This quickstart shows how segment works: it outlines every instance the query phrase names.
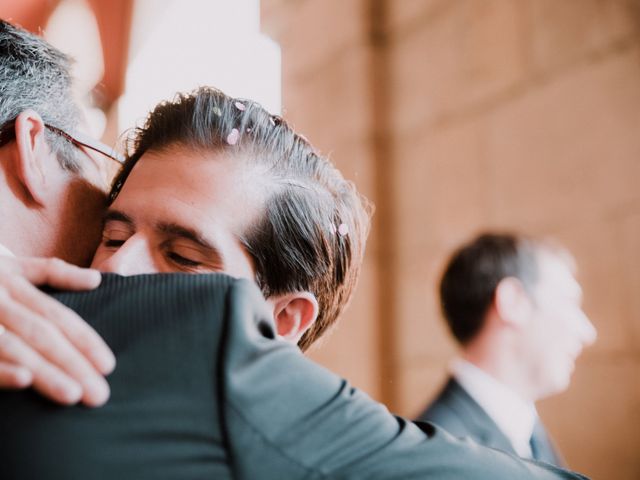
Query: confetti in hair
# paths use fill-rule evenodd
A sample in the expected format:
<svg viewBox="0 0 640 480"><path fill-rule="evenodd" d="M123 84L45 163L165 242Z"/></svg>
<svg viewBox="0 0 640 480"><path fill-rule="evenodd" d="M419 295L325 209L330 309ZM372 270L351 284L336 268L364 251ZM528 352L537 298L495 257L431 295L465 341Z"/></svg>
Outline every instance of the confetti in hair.
<svg viewBox="0 0 640 480"><path fill-rule="evenodd" d="M345 236L348 234L349 230L348 226L344 223L341 223L338 228L338 231L339 235L344 237Z"/></svg>
<svg viewBox="0 0 640 480"><path fill-rule="evenodd" d="M227 137L226 140L229 145L236 145L240 137L238 129L234 128L233 128Z"/></svg>
<svg viewBox="0 0 640 480"><path fill-rule="evenodd" d="M222 112L220 108L218 107L213 107L212 112L217 116L221 116L222 114Z"/></svg>
<svg viewBox="0 0 640 480"><path fill-rule="evenodd" d="M238 101L237 100L234 104L237 109L241 111L245 111L246 108L244 104Z"/></svg>

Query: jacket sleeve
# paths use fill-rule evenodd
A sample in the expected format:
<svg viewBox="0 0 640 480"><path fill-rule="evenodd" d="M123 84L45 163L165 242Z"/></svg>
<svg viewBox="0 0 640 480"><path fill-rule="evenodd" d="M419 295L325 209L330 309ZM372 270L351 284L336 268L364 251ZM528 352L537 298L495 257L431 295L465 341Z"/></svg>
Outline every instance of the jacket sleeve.
<svg viewBox="0 0 640 480"><path fill-rule="evenodd" d="M228 304L230 322L226 322L222 345L223 415L235 476L242 479L306 479L335 478L372 479L383 478L492 479L577 479L585 477L560 470L548 465L531 462L463 440L458 440L439 428L430 426L423 431L407 420L391 415L384 406L375 402L340 378L303 356L298 349L276 338L271 317L254 285L240 280L229 293Z"/></svg>

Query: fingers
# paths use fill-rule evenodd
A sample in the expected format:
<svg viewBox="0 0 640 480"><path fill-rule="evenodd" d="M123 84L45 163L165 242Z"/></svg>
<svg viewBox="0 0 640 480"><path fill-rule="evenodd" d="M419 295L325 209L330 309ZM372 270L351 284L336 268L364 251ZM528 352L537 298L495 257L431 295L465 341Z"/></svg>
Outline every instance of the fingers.
<svg viewBox="0 0 640 480"><path fill-rule="evenodd" d="M102 338L81 318L73 311L37 289L27 282L21 279L14 279L9 289L10 296L17 302L28 307L31 311L48 320L58 328L75 349L88 359L96 370L104 375L111 373L115 366L115 357ZM64 369L69 371L70 366Z"/></svg>
<svg viewBox="0 0 640 480"><path fill-rule="evenodd" d="M19 278L12 283L11 291L0 287L0 317L7 331L0 335L0 354L5 362L27 368L33 374L33 387L51 399L63 403L74 403L80 399L89 406L99 406L108 399L109 389L105 380L62 332L56 323L84 324L77 315L36 290L23 279ZM31 306L30 310L19 302L28 300L33 304L35 298L36 307ZM49 322L38 313L46 311L48 318L57 318ZM70 323L68 318L75 318Z"/></svg>
<svg viewBox="0 0 640 480"><path fill-rule="evenodd" d="M82 390L80 386L56 367L49 364L36 352L30 348L18 337L7 330L4 334L0 335L0 359L5 371L9 372L13 369L26 369L31 374L31 385L39 392L45 396L59 403L70 405L78 402L82 396ZM13 388L20 388L20 386L2 383L2 387ZM15 365L23 365L16 368Z"/></svg>
<svg viewBox="0 0 640 480"><path fill-rule="evenodd" d="M69 264L57 258L7 258L0 259L1 262L14 261L13 269L35 285L48 285L58 289L71 290L85 290L97 288L101 281L101 276L99 272L95 270L82 268Z"/></svg>
<svg viewBox="0 0 640 480"><path fill-rule="evenodd" d="M0 362L0 388L11 389L22 389L28 387L32 384L33 377L30 371L26 368L3 362Z"/></svg>

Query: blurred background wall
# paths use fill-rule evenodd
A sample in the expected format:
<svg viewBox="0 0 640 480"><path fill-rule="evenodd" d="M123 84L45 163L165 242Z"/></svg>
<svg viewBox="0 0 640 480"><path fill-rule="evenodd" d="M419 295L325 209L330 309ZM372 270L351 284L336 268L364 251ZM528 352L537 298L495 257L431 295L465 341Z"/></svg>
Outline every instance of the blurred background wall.
<svg viewBox="0 0 640 480"><path fill-rule="evenodd" d="M435 297L437 279L449 252L481 229L513 229L557 238L575 254L585 295L585 308L599 332L598 342L581 356L569 391L540 404L540 412L572 468L596 478L640 479L640 80L640 0L261 0L0 0L0 15L46 35L51 42L77 58L78 96L90 101L89 120L91 131L109 142L141 119L155 102L208 82L234 95L255 98L277 113L281 104L284 115L339 167L378 206L359 290L341 323L310 355L402 415L416 415L439 388L455 348L443 325Z"/></svg>
<svg viewBox="0 0 640 480"><path fill-rule="evenodd" d="M640 154L640 1L626 0L262 0L262 29L282 46L283 113L335 162L378 205L364 275L356 298L336 332L311 354L402 414L415 416L440 386L456 348L442 325L434 289L448 252L471 235L485 228L512 229L557 238L575 254L585 295L585 308L599 332L598 342L580 357L570 390L539 405L541 414L571 466L596 478L640 479Z"/></svg>

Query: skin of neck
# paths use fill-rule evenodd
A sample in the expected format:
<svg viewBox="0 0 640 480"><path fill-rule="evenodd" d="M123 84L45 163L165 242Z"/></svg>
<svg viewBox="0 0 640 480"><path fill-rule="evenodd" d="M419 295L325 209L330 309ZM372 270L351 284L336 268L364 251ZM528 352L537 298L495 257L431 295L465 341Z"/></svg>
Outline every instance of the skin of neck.
<svg viewBox="0 0 640 480"><path fill-rule="evenodd" d="M514 328L504 324L493 307L488 312L485 318L485 322L480 332L469 342L462 347L462 358L479 368L515 392L524 400L532 403L538 400L538 396L529 379L529 373L522 356L518 341L519 332Z"/></svg>
<svg viewBox="0 0 640 480"><path fill-rule="evenodd" d="M78 176L53 168L46 173L49 182L47 195L43 197L44 201L37 202L26 187L9 167L10 163L2 158L6 151L0 153L0 217L2 224L0 231L0 243L18 256L56 257L78 266L88 266L100 240L102 214L106 206L106 193ZM53 158L50 163L57 160Z"/></svg>
<svg viewBox="0 0 640 480"><path fill-rule="evenodd" d="M0 242L17 256L54 256L56 252L53 247L52 236L53 226L47 214L46 209L30 199L28 194L17 180L0 168L0 217L2 224L0 231Z"/></svg>

